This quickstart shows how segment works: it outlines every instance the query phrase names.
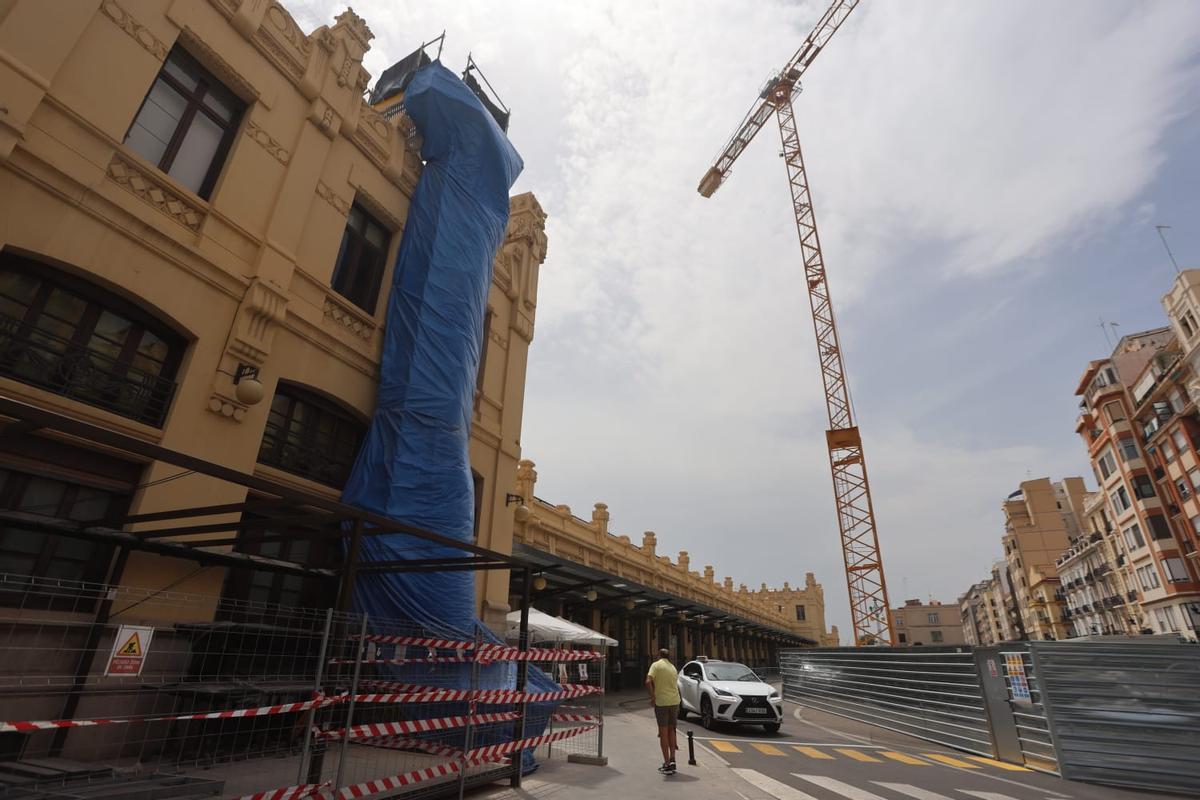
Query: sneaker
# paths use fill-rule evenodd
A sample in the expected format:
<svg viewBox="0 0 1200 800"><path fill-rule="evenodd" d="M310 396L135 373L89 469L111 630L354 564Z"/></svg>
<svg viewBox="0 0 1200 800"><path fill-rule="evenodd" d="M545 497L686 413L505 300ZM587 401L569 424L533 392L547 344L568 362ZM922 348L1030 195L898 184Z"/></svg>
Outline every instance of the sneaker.
<svg viewBox="0 0 1200 800"><path fill-rule="evenodd" d="M666 775L673 774L675 770L672 765L668 764L663 764L658 768L658 772Z"/></svg>
<svg viewBox="0 0 1200 800"><path fill-rule="evenodd" d="M670 772L673 773L677 771L676 761L671 761L668 766Z"/></svg>

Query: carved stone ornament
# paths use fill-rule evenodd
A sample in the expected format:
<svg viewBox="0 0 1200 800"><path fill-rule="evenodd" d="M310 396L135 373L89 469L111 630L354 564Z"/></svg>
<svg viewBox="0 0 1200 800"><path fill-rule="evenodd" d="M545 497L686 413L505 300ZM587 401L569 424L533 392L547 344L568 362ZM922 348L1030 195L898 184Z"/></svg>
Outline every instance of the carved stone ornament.
<svg viewBox="0 0 1200 800"><path fill-rule="evenodd" d="M108 178L174 221L194 232L198 232L206 212L201 206L186 198L155 176L153 172L142 168L133 161L116 152L108 167L107 174Z"/></svg>
<svg viewBox="0 0 1200 800"><path fill-rule="evenodd" d="M350 210L351 204L341 197L322 181L317 181L316 191L317 195L324 200L342 216L344 217L348 216Z"/></svg>
<svg viewBox="0 0 1200 800"><path fill-rule="evenodd" d="M170 49L148 29L142 25L127 11L114 0L104 0L100 7L102 12L120 28L160 62L165 60Z"/></svg>
<svg viewBox="0 0 1200 800"><path fill-rule="evenodd" d="M324 303L324 316L350 332L364 341L369 341L373 335L375 328L374 323L364 315L357 313L334 298L327 296Z"/></svg>
<svg viewBox="0 0 1200 800"><path fill-rule="evenodd" d="M248 121L245 127L246 135L258 144L280 163L285 166L290 162L290 153L261 127L252 121Z"/></svg>
<svg viewBox="0 0 1200 800"><path fill-rule="evenodd" d="M351 7L347 7L347 10L335 18L337 26L345 28L362 46L364 50L368 48L370 40L375 37L364 20L355 13Z"/></svg>
<svg viewBox="0 0 1200 800"><path fill-rule="evenodd" d="M259 366L270 353L276 328L284 321L288 297L283 291L255 277L247 290L240 306L228 349L231 354Z"/></svg>

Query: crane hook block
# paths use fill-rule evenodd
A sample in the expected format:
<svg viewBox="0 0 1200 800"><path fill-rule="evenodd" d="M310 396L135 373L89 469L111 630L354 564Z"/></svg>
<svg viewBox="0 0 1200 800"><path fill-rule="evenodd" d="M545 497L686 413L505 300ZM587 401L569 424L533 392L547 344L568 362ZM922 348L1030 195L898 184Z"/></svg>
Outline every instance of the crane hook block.
<svg viewBox="0 0 1200 800"><path fill-rule="evenodd" d="M723 180L723 176L717 167L713 167L708 170L698 186L698 191L700 195L707 198L711 196L721 184Z"/></svg>

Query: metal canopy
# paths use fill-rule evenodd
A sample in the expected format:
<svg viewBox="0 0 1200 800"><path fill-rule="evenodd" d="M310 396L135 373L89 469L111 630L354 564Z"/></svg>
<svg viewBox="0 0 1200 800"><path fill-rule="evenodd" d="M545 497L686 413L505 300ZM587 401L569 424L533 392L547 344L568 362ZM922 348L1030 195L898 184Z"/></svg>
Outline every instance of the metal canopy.
<svg viewBox="0 0 1200 800"><path fill-rule="evenodd" d="M547 589L534 592L533 599L554 598L601 608L611 608L632 597L637 605L630 613L647 613L653 616L652 608L663 607L663 622L681 622L685 624L697 624L695 617L704 616L703 627L715 622L743 627L745 633L777 637L792 643L807 645L819 644L810 639L692 599L679 597L668 592L643 585L628 578L581 564L565 561L560 557L519 542L514 542L514 553L533 565L535 572L547 580ZM666 619L666 615L684 611L692 616L683 621ZM596 601L586 601L585 596L589 589L597 593Z"/></svg>
<svg viewBox="0 0 1200 800"><path fill-rule="evenodd" d="M159 461L246 488L251 494L245 502L189 507L129 515L103 526L12 511L0 511L0 522L73 538L103 541L128 550L138 550L202 563L324 577L341 576L343 603L347 598L357 572L413 572L512 569L523 571L533 566L523 559L437 534L280 482L236 470L0 395L0 417L8 421L0 436L48 436L133 457L140 462ZM241 530L263 530L263 542L296 536L270 531L275 526L304 529L311 538L348 539L345 563L337 569L321 569L302 564L229 551ZM413 538L410 559L358 564L360 537L400 532ZM145 531L118 530L124 525L166 523ZM237 513L240 519L221 519ZM462 555L445 554L450 549ZM186 535L186 540L169 539Z"/></svg>

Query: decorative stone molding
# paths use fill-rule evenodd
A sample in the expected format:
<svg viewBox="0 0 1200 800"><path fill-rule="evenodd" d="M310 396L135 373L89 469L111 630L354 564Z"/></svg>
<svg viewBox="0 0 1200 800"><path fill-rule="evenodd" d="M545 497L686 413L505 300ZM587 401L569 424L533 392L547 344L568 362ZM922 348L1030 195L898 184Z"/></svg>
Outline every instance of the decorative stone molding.
<svg viewBox="0 0 1200 800"><path fill-rule="evenodd" d="M179 40L190 53L200 59L206 68L243 99L257 101L261 100L261 91L251 83L223 57L190 28L185 28L180 32Z"/></svg>
<svg viewBox="0 0 1200 800"><path fill-rule="evenodd" d="M336 24L334 29L343 28L365 50L369 48L369 41L375 37L364 20L355 13L351 7L347 7L347 10L335 18Z"/></svg>
<svg viewBox="0 0 1200 800"><path fill-rule="evenodd" d="M244 295L227 350L236 357L261 365L269 354L276 329L284 321L288 297L284 291L255 277Z"/></svg>
<svg viewBox="0 0 1200 800"><path fill-rule="evenodd" d="M369 341L372 337L376 327L374 322L363 313L355 311L334 297L326 296L324 303L324 316L364 341Z"/></svg>
<svg viewBox="0 0 1200 800"><path fill-rule="evenodd" d="M147 28L139 23L134 17L114 0L103 0L100 7L101 11L120 28L160 62L165 60L170 49Z"/></svg>
<svg viewBox="0 0 1200 800"><path fill-rule="evenodd" d="M247 411L246 407L218 394L213 394L206 405L208 410L225 418L230 419L236 422L242 422L245 418Z"/></svg>
<svg viewBox="0 0 1200 800"><path fill-rule="evenodd" d="M245 128L246 135L265 150L281 164L285 166L290 162L290 153L264 129L252 121L247 121Z"/></svg>
<svg viewBox="0 0 1200 800"><path fill-rule="evenodd" d="M316 193L320 198L324 200L342 216L347 218L351 206L350 202L341 197L322 181L318 180L316 188Z"/></svg>
<svg viewBox="0 0 1200 800"><path fill-rule="evenodd" d="M360 108L358 122L351 139L380 169L384 169L387 165L390 149L390 138L392 134L392 128L388 122L380 113L363 102Z"/></svg>
<svg viewBox="0 0 1200 800"><path fill-rule="evenodd" d="M263 18L263 23L256 32L254 40L277 66L294 81L299 82L305 73L312 44L308 37L301 31L293 18L278 2L272 2L268 7Z"/></svg>
<svg viewBox="0 0 1200 800"><path fill-rule="evenodd" d="M145 169L119 153L114 154L107 171L108 178L174 221L194 232L198 232L206 212L202 206L188 199L155 175L153 171Z"/></svg>

